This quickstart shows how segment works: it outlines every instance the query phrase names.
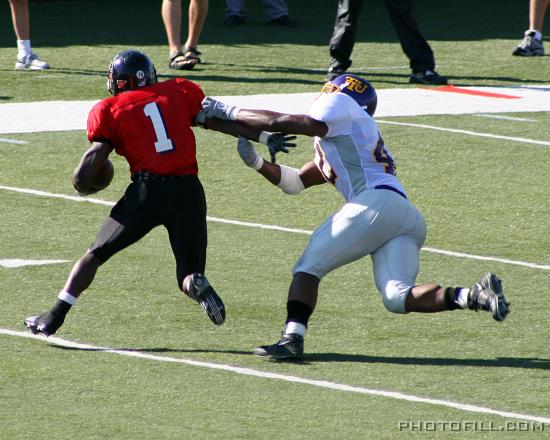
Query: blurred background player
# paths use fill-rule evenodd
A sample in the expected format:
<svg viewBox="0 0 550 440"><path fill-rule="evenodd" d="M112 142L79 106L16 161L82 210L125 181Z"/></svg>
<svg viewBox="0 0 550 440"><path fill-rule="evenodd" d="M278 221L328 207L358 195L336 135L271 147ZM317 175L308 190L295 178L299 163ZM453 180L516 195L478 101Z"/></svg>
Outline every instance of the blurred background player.
<svg viewBox="0 0 550 440"><path fill-rule="evenodd" d="M523 39L513 52L513 55L518 56L530 57L533 56L544 56L543 40L542 33L545 15L550 0L530 0L529 5L529 28L525 31Z"/></svg>
<svg viewBox="0 0 550 440"><path fill-rule="evenodd" d="M375 282L387 310L396 313L429 313L460 309L486 310L498 321L503 321L508 313L508 305L503 294L500 279L488 271L470 288L442 287L438 284L414 284L419 268L419 254L426 237L426 225L422 215L409 199L403 186L396 175L396 163L379 132L373 117L377 104L377 93L368 81L355 75L344 74L325 84L321 94L312 104L308 114L285 114L264 110L239 109L207 97L203 102L204 115L197 116L197 122L208 128L239 136L238 151L243 161L287 194L296 195L311 186L330 182L345 199L344 206L320 225L313 233L305 250L294 267L287 302L287 315L281 339L275 344L258 347L253 353L275 359L301 358L303 351L303 344L309 318L315 309L320 281L329 272L366 256L371 255ZM292 137L285 137L280 133L292 133L314 137L314 158L299 169L276 164L263 159L246 138L266 143L272 152L286 149Z"/></svg>
<svg viewBox="0 0 550 440"><path fill-rule="evenodd" d="M267 19L269 24L292 27L296 26L296 23L290 19L287 4L284 0L261 0ZM246 21L247 13L245 6L245 0L226 0L225 18L224 21L228 26L237 26L242 24Z"/></svg>
<svg viewBox="0 0 550 440"><path fill-rule="evenodd" d="M90 286L99 267L115 254L141 239L159 225L165 226L176 263L176 276L179 289L202 306L213 323L220 326L225 320L225 305L204 276L207 243L206 202L202 185L198 177L195 137L191 128L199 111L204 94L199 86L181 77L158 83L154 65L146 55L136 51L124 51L115 56L109 68L108 87L113 96L97 103L89 113L87 126L88 140L93 144L84 154L73 175L73 185L82 196L94 193L91 183L94 176L107 160L113 150L128 161L132 180L123 196L112 209L110 215L101 227L94 242L74 266L52 309L44 314L27 318L24 324L34 333L41 333L47 336L54 334L63 323L66 315L82 292Z"/></svg>
<svg viewBox="0 0 550 440"><path fill-rule="evenodd" d="M385 4L403 50L409 59L412 72L409 78L410 83L433 85L442 85L447 84L447 78L439 75L435 70L435 59L432 49L420 31L416 17L415 0L385 0ZM352 64L351 56L356 39L358 19L364 2L363 0L339 0L333 32L329 45L329 52L332 57L325 80L332 80L346 71Z"/></svg>
<svg viewBox="0 0 550 440"><path fill-rule="evenodd" d="M14 31L17 39L17 61L15 65L15 70L40 70L49 68L49 64L39 58L37 54L32 51L30 37L30 17L28 0L9 0L11 10L11 14Z"/></svg>
<svg viewBox="0 0 550 440"><path fill-rule="evenodd" d="M182 52L181 45L182 5L182 0L163 0L161 8L161 13L167 36L169 48L169 68L177 70L192 70L196 65L201 63L200 54L197 48L206 18L208 14L209 0L190 0L188 11L188 35Z"/></svg>

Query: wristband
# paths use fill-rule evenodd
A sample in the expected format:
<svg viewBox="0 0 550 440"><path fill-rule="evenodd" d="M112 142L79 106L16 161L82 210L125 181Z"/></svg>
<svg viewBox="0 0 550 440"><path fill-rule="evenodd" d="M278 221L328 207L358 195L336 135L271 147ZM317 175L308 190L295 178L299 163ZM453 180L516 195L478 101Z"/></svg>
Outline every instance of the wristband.
<svg viewBox="0 0 550 440"><path fill-rule="evenodd" d="M252 165L251 167L258 171L261 169L264 163L262 156L258 155L256 161Z"/></svg>
<svg viewBox="0 0 550 440"><path fill-rule="evenodd" d="M240 110L240 108L236 106L233 106L229 112L227 114L229 120L231 120L235 121L237 116L237 114Z"/></svg>
<svg viewBox="0 0 550 440"><path fill-rule="evenodd" d="M259 136L259 140L258 138L259 143L261 143L265 145L268 145L268 140L272 133L267 131L262 131Z"/></svg>

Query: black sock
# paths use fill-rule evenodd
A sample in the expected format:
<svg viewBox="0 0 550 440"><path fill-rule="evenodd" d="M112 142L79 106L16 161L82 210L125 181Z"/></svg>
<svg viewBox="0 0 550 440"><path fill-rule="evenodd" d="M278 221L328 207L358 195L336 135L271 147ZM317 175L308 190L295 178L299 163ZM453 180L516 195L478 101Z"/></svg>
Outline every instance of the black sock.
<svg viewBox="0 0 550 440"><path fill-rule="evenodd" d="M291 321L300 323L307 327L309 318L313 312L313 309L308 305L300 301L291 300L287 302L287 323Z"/></svg>
<svg viewBox="0 0 550 440"><path fill-rule="evenodd" d="M58 300L51 310L53 314L61 317L65 317L65 316L69 311L72 306L72 305L60 299L58 299Z"/></svg>
<svg viewBox="0 0 550 440"><path fill-rule="evenodd" d="M455 288L449 287L445 289L445 297L446 309L448 310L452 310L461 309L461 308L457 301L458 288Z"/></svg>

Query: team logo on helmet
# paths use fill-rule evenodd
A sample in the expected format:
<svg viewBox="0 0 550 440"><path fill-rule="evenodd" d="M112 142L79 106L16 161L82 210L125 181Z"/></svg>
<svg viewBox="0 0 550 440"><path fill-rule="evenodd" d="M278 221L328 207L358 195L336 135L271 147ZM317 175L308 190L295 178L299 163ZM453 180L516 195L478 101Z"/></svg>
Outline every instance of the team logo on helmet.
<svg viewBox="0 0 550 440"><path fill-rule="evenodd" d="M142 70L138 70L136 73L136 76L138 80L138 87L142 87L142 86L146 85L146 81L145 74Z"/></svg>
<svg viewBox="0 0 550 440"><path fill-rule="evenodd" d="M341 90L347 87L350 91L353 91L359 93L364 93L368 88L368 84L362 82L358 79L350 76L347 76L344 85L343 83L340 87Z"/></svg>
<svg viewBox="0 0 550 440"><path fill-rule="evenodd" d="M322 93L329 93L340 92L348 95L358 103L360 107L367 111L372 116L376 110L377 102L377 95L375 89L368 81L361 77L353 74L343 74L330 81L325 84L322 90Z"/></svg>

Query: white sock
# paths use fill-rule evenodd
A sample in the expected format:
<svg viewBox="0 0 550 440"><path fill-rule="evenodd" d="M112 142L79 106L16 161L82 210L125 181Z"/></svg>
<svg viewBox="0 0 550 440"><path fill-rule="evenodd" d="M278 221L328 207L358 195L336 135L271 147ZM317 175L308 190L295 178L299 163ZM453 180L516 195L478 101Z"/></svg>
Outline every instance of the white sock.
<svg viewBox="0 0 550 440"><path fill-rule="evenodd" d="M17 40L18 55L17 53L18 58L22 58L25 56L29 55L31 52L31 45L30 40Z"/></svg>
<svg viewBox="0 0 550 440"><path fill-rule="evenodd" d="M471 289L467 288L460 288L456 296L456 301L460 307L464 309L468 307L468 295Z"/></svg>
<svg viewBox="0 0 550 440"><path fill-rule="evenodd" d="M534 32L535 33L534 38L540 41L542 41L542 36L541 32L540 32L535 29L530 29L525 32L525 35L527 35L532 32Z"/></svg>
<svg viewBox="0 0 550 440"><path fill-rule="evenodd" d="M77 298L67 292L62 290L63 291L60 291L57 298L69 304L74 305L76 304Z"/></svg>
<svg viewBox="0 0 550 440"><path fill-rule="evenodd" d="M298 334L304 337L306 332L307 328L306 326L300 323L296 322L288 322L285 327L284 334Z"/></svg>

